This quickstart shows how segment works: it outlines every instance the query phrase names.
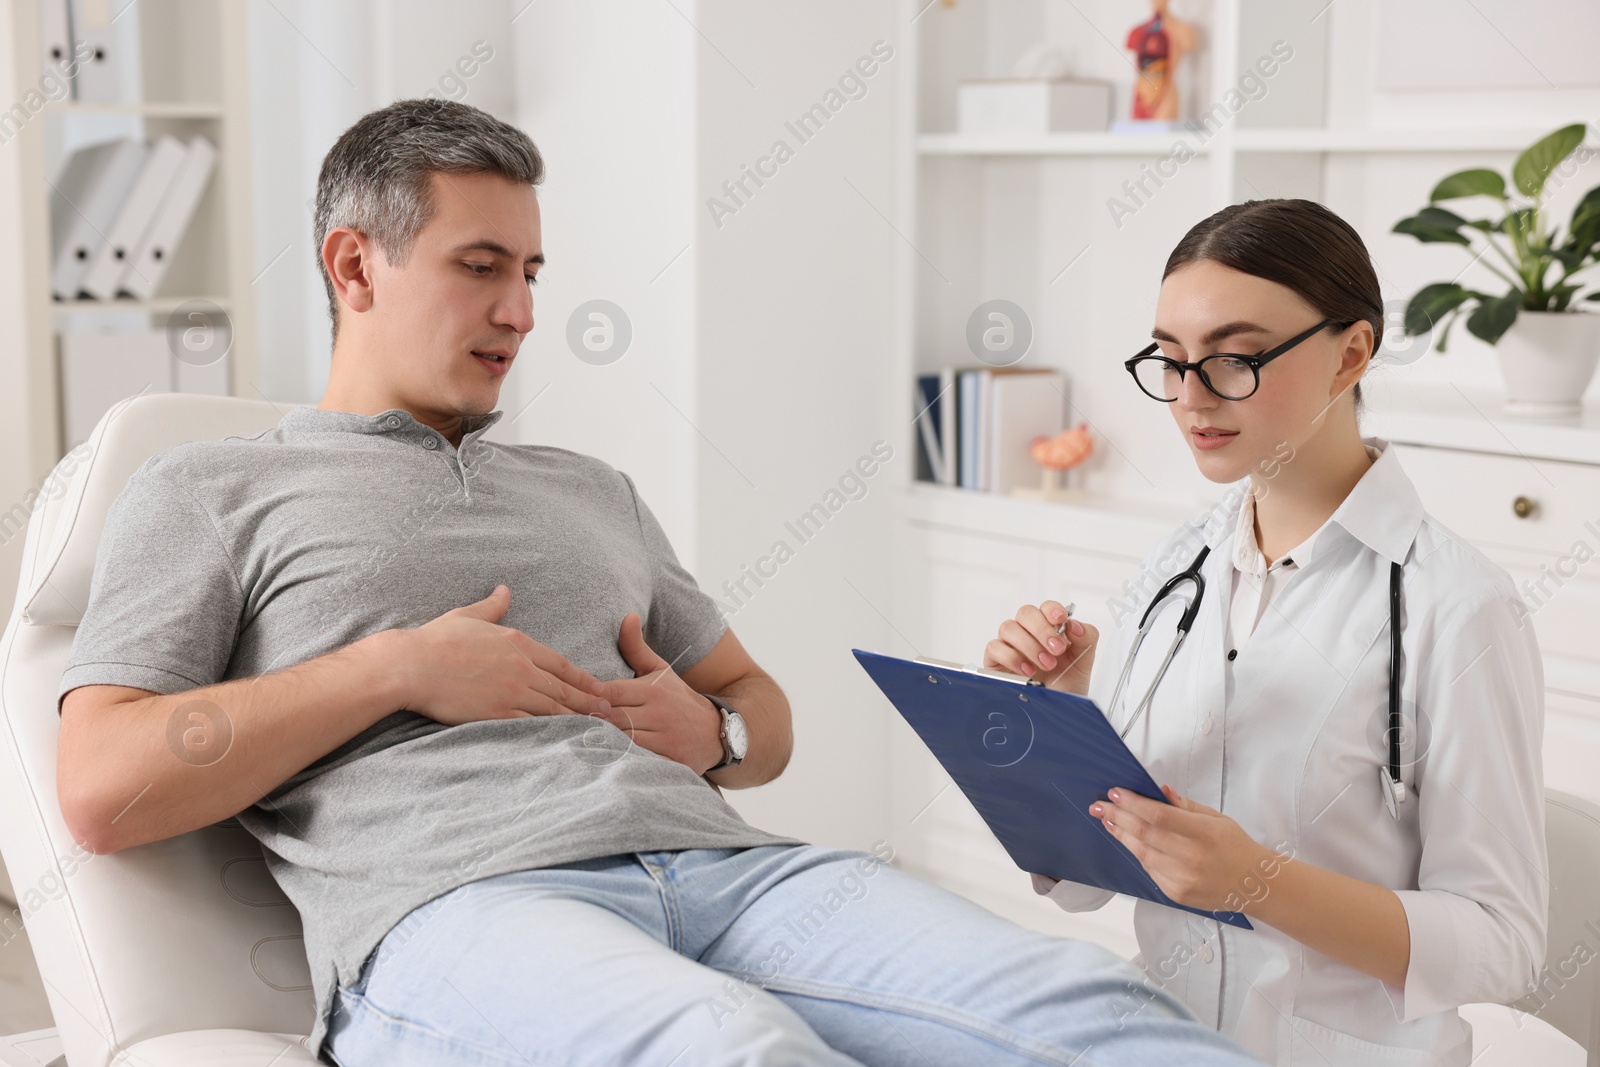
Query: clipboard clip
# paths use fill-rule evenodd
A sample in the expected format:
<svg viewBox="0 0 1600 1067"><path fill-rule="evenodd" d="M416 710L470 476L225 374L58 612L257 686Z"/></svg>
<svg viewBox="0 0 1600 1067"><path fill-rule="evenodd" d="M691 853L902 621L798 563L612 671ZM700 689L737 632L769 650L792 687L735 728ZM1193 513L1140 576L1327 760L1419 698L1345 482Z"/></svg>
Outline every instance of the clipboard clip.
<svg viewBox="0 0 1600 1067"><path fill-rule="evenodd" d="M994 679L1025 687L1043 687L1042 683L1034 679L1022 677L1011 673L969 664L964 664L927 657L919 656L914 659L916 663L933 667L942 670L955 671Z"/></svg>

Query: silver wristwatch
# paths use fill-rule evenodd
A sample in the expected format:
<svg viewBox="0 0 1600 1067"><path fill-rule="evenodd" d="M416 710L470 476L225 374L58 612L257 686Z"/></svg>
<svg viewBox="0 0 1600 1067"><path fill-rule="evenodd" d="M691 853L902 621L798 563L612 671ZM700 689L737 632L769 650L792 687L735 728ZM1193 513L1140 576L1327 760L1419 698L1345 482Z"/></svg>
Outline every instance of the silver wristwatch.
<svg viewBox="0 0 1600 1067"><path fill-rule="evenodd" d="M748 749L748 731L743 717L725 701L714 695L704 694L722 713L722 726L720 734L724 755L723 761L715 766L708 769L707 773L740 764L746 756Z"/></svg>

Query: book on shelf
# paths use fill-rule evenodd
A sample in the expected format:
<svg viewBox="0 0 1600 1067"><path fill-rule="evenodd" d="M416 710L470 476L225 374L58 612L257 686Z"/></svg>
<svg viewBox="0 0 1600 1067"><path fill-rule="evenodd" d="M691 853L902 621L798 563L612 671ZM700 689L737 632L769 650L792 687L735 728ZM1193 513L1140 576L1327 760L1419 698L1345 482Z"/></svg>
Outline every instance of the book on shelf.
<svg viewBox="0 0 1600 1067"><path fill-rule="evenodd" d="M1040 367L984 367L948 367L938 373L919 375L916 382L917 477L921 480L981 491L1004 493L1038 480L1038 468L1031 459L1030 446L1037 437L1054 435L1066 428L1067 382L1062 372Z"/></svg>
<svg viewBox="0 0 1600 1067"><path fill-rule="evenodd" d="M918 479L948 485L956 485L958 481L957 409L958 405L956 368L946 368L938 373L918 376L917 387Z"/></svg>
<svg viewBox="0 0 1600 1067"><path fill-rule="evenodd" d="M945 403L941 383L941 374L917 376L917 416L915 422L918 438L916 479L943 484L945 480L946 459L942 445L942 419Z"/></svg>
<svg viewBox="0 0 1600 1067"><path fill-rule="evenodd" d="M985 372L976 368L957 371L957 486L966 489L981 489L979 474L979 458L980 424L983 420L981 378Z"/></svg>

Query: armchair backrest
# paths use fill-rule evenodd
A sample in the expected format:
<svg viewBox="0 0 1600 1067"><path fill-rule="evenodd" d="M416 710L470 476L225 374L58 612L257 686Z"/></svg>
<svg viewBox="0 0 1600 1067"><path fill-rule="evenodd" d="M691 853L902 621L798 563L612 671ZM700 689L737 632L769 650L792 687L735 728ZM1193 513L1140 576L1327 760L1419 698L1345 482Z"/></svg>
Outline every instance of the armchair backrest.
<svg viewBox="0 0 1600 1067"><path fill-rule="evenodd" d="M208 1028L306 1034L312 1026L313 1002L298 914L270 877L257 842L232 819L190 834L110 855L94 855L73 842L56 801L57 689L88 594L96 551L108 510L134 471L159 451L187 441L254 435L274 426L288 409L263 401L188 394L152 394L122 400L104 416L86 443L64 457L38 494L23 503L28 519L18 596L0 643L0 847L17 894L17 914L0 916L0 940L25 922L64 1048L73 1067L106 1067L123 1047L154 1037Z"/></svg>

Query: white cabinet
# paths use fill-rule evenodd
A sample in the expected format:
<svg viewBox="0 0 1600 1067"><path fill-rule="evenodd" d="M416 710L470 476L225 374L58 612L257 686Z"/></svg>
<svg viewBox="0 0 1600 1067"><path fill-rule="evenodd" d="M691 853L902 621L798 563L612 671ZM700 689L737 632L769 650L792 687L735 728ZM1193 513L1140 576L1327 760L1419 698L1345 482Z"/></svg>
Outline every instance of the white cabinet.
<svg viewBox="0 0 1600 1067"><path fill-rule="evenodd" d="M1595 782L1594 767L1600 765L1600 558L1600 466L1400 444L1400 457L1430 512L1510 573L1530 610L1526 622L1534 627L1544 659L1544 776L1551 787L1600 801L1600 782Z"/></svg>
<svg viewBox="0 0 1600 1067"><path fill-rule="evenodd" d="M1397 445L1403 463L1432 514L1510 573L1530 610L1526 621L1535 628L1544 661L1546 688L1545 772L1548 786L1600 801L1594 768L1600 765L1600 567L1600 465L1480 453L1440 447Z"/></svg>
<svg viewBox="0 0 1600 1067"><path fill-rule="evenodd" d="M1510 573L1528 607L1544 660L1546 691L1545 768L1547 785L1593 799L1600 799L1593 768L1600 763L1600 527L1600 410L1592 406L1577 420L1540 422L1512 420L1499 415L1499 397L1471 389L1385 384L1374 390L1370 429L1396 442L1400 457L1430 513Z"/></svg>

